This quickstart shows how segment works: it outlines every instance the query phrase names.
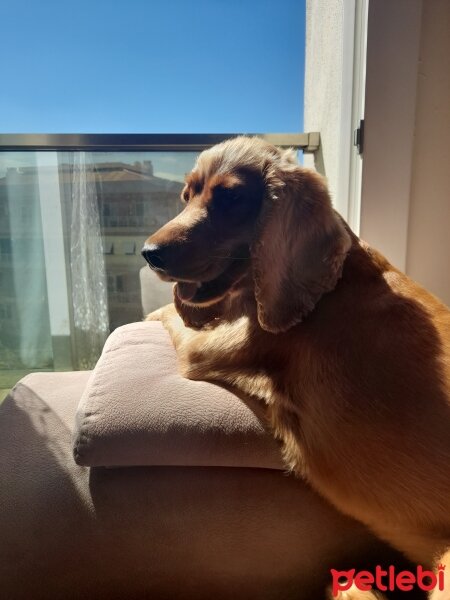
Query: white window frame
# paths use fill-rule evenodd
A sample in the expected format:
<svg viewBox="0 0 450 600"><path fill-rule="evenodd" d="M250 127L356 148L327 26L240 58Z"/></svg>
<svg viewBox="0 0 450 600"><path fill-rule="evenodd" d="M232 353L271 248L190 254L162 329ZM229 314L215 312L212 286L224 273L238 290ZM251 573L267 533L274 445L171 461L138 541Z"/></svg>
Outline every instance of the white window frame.
<svg viewBox="0 0 450 600"><path fill-rule="evenodd" d="M305 156L305 166L313 166L327 177L334 206L355 231L359 231L361 175L361 158L353 143L353 134L363 117L365 72L367 8L369 0L307 0L307 15L305 81L305 131L321 131L321 147L314 157Z"/></svg>
<svg viewBox="0 0 450 600"><path fill-rule="evenodd" d="M413 154L422 8L422 0L370 0L368 16L364 146L360 211L360 236L388 257L390 261L402 271L406 271L410 195Z"/></svg>
<svg viewBox="0 0 450 600"><path fill-rule="evenodd" d="M327 177L334 205L356 233L383 253L400 269L406 270L409 207L413 152L417 81L421 28L422 0L307 0L307 20L305 82L305 130L321 131L323 145L313 159L305 156L305 165L313 166ZM329 59L339 71L340 90L329 96L329 86L323 75L331 65L321 63L323 73L319 70L310 55L321 51L331 36L335 41L335 52L328 52ZM363 154L360 156L353 140L354 133L363 118L364 122ZM337 122L330 125L330 116L320 114L320 105L329 107L335 103L333 117ZM315 114L314 105L319 106Z"/></svg>

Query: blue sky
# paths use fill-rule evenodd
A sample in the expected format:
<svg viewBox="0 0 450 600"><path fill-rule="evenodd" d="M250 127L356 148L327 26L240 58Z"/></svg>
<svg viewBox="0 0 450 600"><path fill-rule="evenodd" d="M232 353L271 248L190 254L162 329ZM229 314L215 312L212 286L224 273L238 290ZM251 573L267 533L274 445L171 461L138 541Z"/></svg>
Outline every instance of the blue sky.
<svg viewBox="0 0 450 600"><path fill-rule="evenodd" d="M303 94L305 27L305 0L129 0L125 2L97 0L77 0L73 2L46 0L0 0L0 60L2 79L0 94L0 133L73 133L244 132L297 132L303 130Z"/></svg>

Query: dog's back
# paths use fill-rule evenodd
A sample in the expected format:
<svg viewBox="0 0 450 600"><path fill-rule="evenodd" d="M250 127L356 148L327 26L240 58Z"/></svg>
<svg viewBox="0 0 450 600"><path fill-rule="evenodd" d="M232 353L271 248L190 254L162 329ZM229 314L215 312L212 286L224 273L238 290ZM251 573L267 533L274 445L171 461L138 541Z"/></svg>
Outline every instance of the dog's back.
<svg viewBox="0 0 450 600"><path fill-rule="evenodd" d="M333 292L323 297L306 321L283 335L277 336L277 345L288 345L290 354L288 375L282 378L291 386L287 394L296 406L274 406L273 423L291 428L291 445L287 444L286 455L295 469L298 463L307 465L307 474L316 487L342 510L362 520L413 558L429 564L435 554L450 544L450 311L437 299L390 265L381 255L354 239L352 249L347 257L342 278Z"/></svg>

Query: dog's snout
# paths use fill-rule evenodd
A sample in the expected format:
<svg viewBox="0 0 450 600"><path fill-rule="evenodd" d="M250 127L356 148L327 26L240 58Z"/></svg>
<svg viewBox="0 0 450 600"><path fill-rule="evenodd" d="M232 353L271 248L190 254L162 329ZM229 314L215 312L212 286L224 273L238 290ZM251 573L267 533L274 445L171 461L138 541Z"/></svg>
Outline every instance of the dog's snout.
<svg viewBox="0 0 450 600"><path fill-rule="evenodd" d="M155 244L145 244L143 248L141 253L151 268L160 271L165 271L165 266L163 258L163 252L161 247Z"/></svg>

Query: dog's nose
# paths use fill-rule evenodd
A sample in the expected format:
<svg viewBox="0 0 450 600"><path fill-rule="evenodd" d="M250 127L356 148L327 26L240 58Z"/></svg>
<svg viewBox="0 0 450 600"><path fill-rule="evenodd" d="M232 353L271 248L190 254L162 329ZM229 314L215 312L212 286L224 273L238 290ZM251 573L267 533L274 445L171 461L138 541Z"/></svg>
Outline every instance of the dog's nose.
<svg viewBox="0 0 450 600"><path fill-rule="evenodd" d="M142 255L148 263L151 268L160 271L164 271L165 267L162 255L162 248L155 244L145 244L141 252Z"/></svg>

